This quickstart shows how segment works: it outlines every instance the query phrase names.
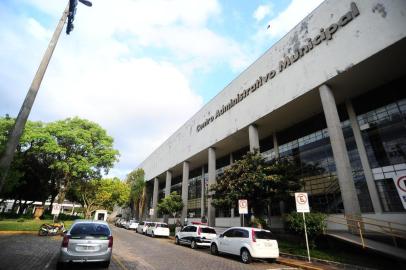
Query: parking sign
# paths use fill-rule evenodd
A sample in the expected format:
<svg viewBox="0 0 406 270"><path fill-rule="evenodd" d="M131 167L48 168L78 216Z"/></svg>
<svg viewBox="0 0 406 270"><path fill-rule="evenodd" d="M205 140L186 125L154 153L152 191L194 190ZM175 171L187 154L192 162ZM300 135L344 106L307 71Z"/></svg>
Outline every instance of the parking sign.
<svg viewBox="0 0 406 270"><path fill-rule="evenodd" d="M406 175L400 175L402 176L397 176L393 178L394 182L400 198L402 202L404 209L406 209Z"/></svg>
<svg viewBox="0 0 406 270"><path fill-rule="evenodd" d="M51 214L54 215L59 215L61 210L61 204L58 204L54 203L53 206Z"/></svg>
<svg viewBox="0 0 406 270"><path fill-rule="evenodd" d="M310 212L310 208L309 206L307 193L295 193L295 197L297 212L306 213Z"/></svg>
<svg viewBox="0 0 406 270"><path fill-rule="evenodd" d="M247 200L239 200L239 214L248 214L248 205Z"/></svg>

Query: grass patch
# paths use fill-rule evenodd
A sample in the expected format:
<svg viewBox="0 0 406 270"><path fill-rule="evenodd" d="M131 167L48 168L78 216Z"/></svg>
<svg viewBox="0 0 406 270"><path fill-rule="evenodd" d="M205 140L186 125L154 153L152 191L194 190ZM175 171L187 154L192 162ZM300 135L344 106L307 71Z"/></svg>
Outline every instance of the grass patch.
<svg viewBox="0 0 406 270"><path fill-rule="evenodd" d="M27 219L23 219L19 218L21 219L4 219L0 221L0 231L38 231L41 225L45 223L49 223L52 224L54 220L41 220ZM64 222L66 229L69 229L73 222L74 221L64 221Z"/></svg>
<svg viewBox="0 0 406 270"><path fill-rule="evenodd" d="M354 256L348 256L348 254L346 254L337 250L333 250L325 249L321 250L316 248L312 249L310 249L310 253L311 257L325 260L343 262L350 262L350 259ZM278 240L278 243L280 251L286 253L303 256L307 257L307 251L306 247L298 244L294 244L286 241L280 240Z"/></svg>

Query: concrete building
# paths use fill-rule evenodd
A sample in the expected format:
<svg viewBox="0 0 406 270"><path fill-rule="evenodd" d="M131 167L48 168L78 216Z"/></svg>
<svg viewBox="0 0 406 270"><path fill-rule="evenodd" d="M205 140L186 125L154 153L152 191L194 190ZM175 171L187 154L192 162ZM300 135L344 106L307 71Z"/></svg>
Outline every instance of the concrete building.
<svg viewBox="0 0 406 270"><path fill-rule="evenodd" d="M217 211L207 199L207 186L213 183L228 165L251 149L258 148L267 160L289 156L304 163L317 164L323 168L323 173L305 178L304 192L308 192L311 209L333 215L352 214L402 222L406 221L406 213L395 187L393 178L406 173L406 0L372 1L326 0L228 85L159 147L139 166L145 170L151 197L148 207L156 209L157 202L172 191L178 191L186 205L181 217L195 218L206 214L211 225L222 226L239 225L239 219L233 209ZM277 204L273 205L271 213L276 216L271 226L279 226L278 219L282 211L294 210L294 199L281 206ZM152 218L157 218L155 210Z"/></svg>

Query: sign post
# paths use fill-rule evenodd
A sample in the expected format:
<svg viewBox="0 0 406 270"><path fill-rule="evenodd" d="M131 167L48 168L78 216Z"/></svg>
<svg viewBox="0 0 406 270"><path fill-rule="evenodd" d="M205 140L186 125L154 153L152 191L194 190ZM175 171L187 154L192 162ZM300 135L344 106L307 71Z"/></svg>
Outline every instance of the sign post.
<svg viewBox="0 0 406 270"><path fill-rule="evenodd" d="M244 215L247 214L248 214L248 204L247 200L240 200L238 201L239 207L239 212L240 216L242 213L243 225L244 226L245 226L244 219Z"/></svg>
<svg viewBox="0 0 406 270"><path fill-rule="evenodd" d="M152 217L154 214L154 208L150 208L149 211L149 215Z"/></svg>
<svg viewBox="0 0 406 270"><path fill-rule="evenodd" d="M60 214L61 208L61 204L54 203L52 209L51 213L53 216L53 221L55 224L55 221L56 217Z"/></svg>
<svg viewBox="0 0 406 270"><path fill-rule="evenodd" d="M406 175L400 175L402 176L397 176L393 178L395 185L399 195L400 199L402 202L404 209L406 209Z"/></svg>
<svg viewBox="0 0 406 270"><path fill-rule="evenodd" d="M300 211L303 215L303 218L305 234L306 245L307 247L308 261L311 262L310 255L308 240L306 224L305 215L305 213L309 213L310 212L310 208L309 206L307 193L295 193L295 197L297 212L299 213Z"/></svg>

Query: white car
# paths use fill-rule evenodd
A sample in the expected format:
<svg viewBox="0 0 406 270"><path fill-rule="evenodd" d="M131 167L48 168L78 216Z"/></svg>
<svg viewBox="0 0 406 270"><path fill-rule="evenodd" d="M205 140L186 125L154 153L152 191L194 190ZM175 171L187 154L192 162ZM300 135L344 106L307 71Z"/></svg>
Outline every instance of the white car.
<svg viewBox="0 0 406 270"><path fill-rule="evenodd" d="M189 245L194 249L198 247L210 247L211 241L213 239L216 237L216 232L214 228L203 225L190 225L184 227L181 231L176 234L175 239L175 244L185 244Z"/></svg>
<svg viewBox="0 0 406 270"><path fill-rule="evenodd" d="M211 254L216 255L220 253L226 253L240 256L243 263L250 263L253 258L267 259L273 263L279 256L279 250L277 241L275 240L270 231L261 229L246 227L234 227L227 230L222 234L212 240L210 248Z"/></svg>
<svg viewBox="0 0 406 270"><path fill-rule="evenodd" d="M126 223L125 228L131 230L136 230L139 224L136 220L130 220L130 221Z"/></svg>
<svg viewBox="0 0 406 270"><path fill-rule="evenodd" d="M168 224L159 222L156 222L147 227L146 234L147 235L149 235L153 237L158 236L170 237L169 236L170 232L169 229Z"/></svg>
<svg viewBox="0 0 406 270"><path fill-rule="evenodd" d="M147 221L143 221L141 222L140 222L138 226L136 231L139 233L144 234L146 234L146 229L147 231L148 226L150 226L150 224L154 223L152 222Z"/></svg>

